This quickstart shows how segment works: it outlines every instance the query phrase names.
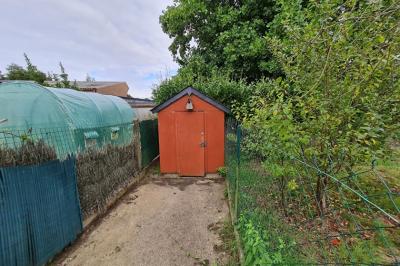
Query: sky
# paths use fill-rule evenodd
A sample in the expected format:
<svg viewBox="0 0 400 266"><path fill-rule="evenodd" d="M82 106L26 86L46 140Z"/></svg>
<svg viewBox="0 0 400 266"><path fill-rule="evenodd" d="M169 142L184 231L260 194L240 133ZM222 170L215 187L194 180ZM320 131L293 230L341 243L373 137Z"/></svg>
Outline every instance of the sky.
<svg viewBox="0 0 400 266"><path fill-rule="evenodd" d="M32 62L42 71L59 73L59 62L62 62L71 80L85 80L87 73L97 81L126 81L130 88L129 93L134 97L150 97L153 85L159 83L161 77L169 76L176 73L178 66L173 60L168 48L171 42L167 35L163 33L158 20L162 10L173 2L169 0L23 0L0 0L0 70L4 73L8 64L15 63L24 66L23 52L27 53Z"/></svg>

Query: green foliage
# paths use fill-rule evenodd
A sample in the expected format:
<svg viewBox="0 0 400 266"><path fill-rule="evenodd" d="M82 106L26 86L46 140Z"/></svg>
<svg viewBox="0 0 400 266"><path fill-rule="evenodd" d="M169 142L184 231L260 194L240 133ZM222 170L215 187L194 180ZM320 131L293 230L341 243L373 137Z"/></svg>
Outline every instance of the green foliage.
<svg viewBox="0 0 400 266"><path fill-rule="evenodd" d="M178 75L174 78L163 81L158 87L153 90L153 98L158 103L162 102L175 95L175 94L189 86L192 86L225 105L229 108L234 101L245 101L250 93L248 85L246 85L242 80L236 81L230 80L225 76L219 76L216 74L209 78L198 78L196 81L191 74L183 70L186 74Z"/></svg>
<svg viewBox="0 0 400 266"><path fill-rule="evenodd" d="M170 49L175 59L181 66L176 76L161 82L153 91L153 96L156 102L162 102L188 86L194 86L227 106L237 103L246 103L255 90L252 83L264 78L280 76L282 72L278 62L272 55L270 46L265 38L269 30L268 23L272 21L276 13L277 6L274 1L257 1L253 0L244 2L230 1L178 0L166 9L160 17L160 22L164 31L173 39Z"/></svg>
<svg viewBox="0 0 400 266"><path fill-rule="evenodd" d="M67 74L63 65L61 61L59 64L60 68L60 74L50 74L49 72L47 80L50 81L55 81L55 84L52 84L46 83L46 86L50 87L61 88L69 88L77 90L79 90L78 85L77 87L76 81L72 82L71 82L68 77L69 75Z"/></svg>
<svg viewBox="0 0 400 266"><path fill-rule="evenodd" d="M226 177L227 175L228 170L227 167L219 167L217 170L218 174L222 176L222 177Z"/></svg>
<svg viewBox="0 0 400 266"><path fill-rule="evenodd" d="M400 31L398 27L400 4L394 1L376 2L366 4L352 1L338 2L310 2L305 9L294 2L280 1L282 13L272 23L276 28L279 24L285 31L282 36L266 36L274 55L279 61L285 73L285 78L268 81L258 84L258 92L245 107L239 105L233 109L238 118L243 119L245 127L251 132L245 147L277 164L294 157L299 158L313 165L324 173L337 174L343 171L351 173L354 166L377 157L384 157L390 150L388 142L400 128L400 84L399 77ZM327 206L325 191L328 181L325 176L316 175L317 200L322 210Z"/></svg>
<svg viewBox="0 0 400 266"><path fill-rule="evenodd" d="M7 72L3 78L0 71L0 80L4 78L8 80L23 80L34 81L38 83L49 87L64 88L70 88L78 90L79 89L75 82L69 82L68 75L65 71L65 69L61 62L59 63L61 74L47 73L47 76L43 71L38 70L37 66L33 65L29 57L24 52L24 56L26 63L26 69L16 64L12 63L6 68ZM57 82L53 85L45 81L53 81Z"/></svg>
<svg viewBox="0 0 400 266"><path fill-rule="evenodd" d="M359 240L351 246L351 251L349 251L349 247L343 242L341 243L336 252L339 259L344 262L350 261L351 263L356 264L373 265L376 260L376 255L378 251L377 249L378 247L371 241L363 241Z"/></svg>
<svg viewBox="0 0 400 266"><path fill-rule="evenodd" d="M219 248L218 246L218 251L223 251L227 254L229 255L228 260L228 261L221 265L230 266L235 266L239 265L238 260L239 260L238 255L238 250L237 243L235 237L234 228L230 220L226 220L225 222L224 220L223 227L219 230L219 234L221 241L222 239L222 244ZM220 265L222 264L218 264L216 265Z"/></svg>
<svg viewBox="0 0 400 266"><path fill-rule="evenodd" d="M26 64L26 68L24 68L16 64L10 64L6 69L7 72L5 76L5 79L12 80L26 80L35 81L40 84L44 84L44 82L46 79L46 74L37 69L38 68L34 65L32 63L28 56L24 53L24 56Z"/></svg>
<svg viewBox="0 0 400 266"><path fill-rule="evenodd" d="M273 76L279 74L279 67L269 51L269 47L264 37L268 31L268 23L272 21L276 13L276 6L275 1L259 1L255 0L245 1L230 1L178 0L166 9L160 17L160 21L163 30L173 41L169 48L177 62L184 66L190 65L193 58L199 59L209 68L214 68L229 74L231 78L239 79L243 78L249 81L257 80L264 76Z"/></svg>
<svg viewBox="0 0 400 266"><path fill-rule="evenodd" d="M299 188L298 184L297 184L295 179L293 179L289 181L287 185L289 190L292 191L293 191Z"/></svg>
<svg viewBox="0 0 400 266"><path fill-rule="evenodd" d="M283 265L288 262L284 255L285 253L285 249L289 249L292 244L287 244L282 238L278 237L275 246L272 242L268 241L269 237L269 233L256 227L253 223L251 219L247 219L242 215L238 221L238 228L242 235L245 257L244 265L260 265L258 266L267 265Z"/></svg>
<svg viewBox="0 0 400 266"><path fill-rule="evenodd" d="M377 164L378 174L370 167L358 167L358 173L354 173L351 177L346 175L338 177L341 183L330 183L326 191L329 202L327 210L323 216L319 216L316 198L318 169L303 165L301 162L280 156L274 157L273 152L267 157L262 157L249 150L241 149L241 157L238 175L235 171L228 171L227 178L230 184L234 184L238 179L238 193L239 197L237 207L240 215L252 224L257 234L249 238L250 244L255 239L259 238L263 243L259 246L265 246L269 255L276 251L280 239L287 244L280 252L284 260L283 265L329 264L333 263L342 264L346 263L363 264L387 264L394 263L399 254L399 229L396 223L388 220L385 216L370 204L363 202L362 197L366 198L377 204L380 208L396 216L399 197L398 193L399 185L398 173L394 171L394 175L387 171L398 168L395 160ZM227 136L232 136L235 129L228 122L226 142L226 157L229 169L235 169L238 165L236 154L236 138ZM340 184L348 185L361 194L356 194L351 191L345 191ZM244 129L242 144L253 134ZM231 185L231 193L235 193L236 188ZM279 150L274 150L278 155L283 153ZM263 255L253 254L254 258ZM245 237L242 229L241 238ZM283 157L283 161L276 160ZM394 202L389 198L393 197Z"/></svg>

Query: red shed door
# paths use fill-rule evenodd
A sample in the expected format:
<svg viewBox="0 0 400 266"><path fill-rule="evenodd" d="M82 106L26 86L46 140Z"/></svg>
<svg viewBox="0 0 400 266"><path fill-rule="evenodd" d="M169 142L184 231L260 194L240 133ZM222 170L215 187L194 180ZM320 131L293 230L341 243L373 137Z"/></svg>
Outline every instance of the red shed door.
<svg viewBox="0 0 400 266"><path fill-rule="evenodd" d="M176 132L177 158L178 174L181 176L204 176L205 172L205 162L204 149L205 145L204 118L204 112L176 112Z"/></svg>

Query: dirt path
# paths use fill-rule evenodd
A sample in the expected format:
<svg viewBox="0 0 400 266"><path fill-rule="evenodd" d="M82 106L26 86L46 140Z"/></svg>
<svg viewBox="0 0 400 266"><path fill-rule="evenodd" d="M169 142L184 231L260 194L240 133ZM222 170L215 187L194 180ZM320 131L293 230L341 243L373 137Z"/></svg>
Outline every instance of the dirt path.
<svg viewBox="0 0 400 266"><path fill-rule="evenodd" d="M126 196L118 206L108 214L94 230L77 243L78 247L74 248L62 257L61 265L180 265L211 265L225 261L226 253L216 251L221 243L217 231L228 218L228 208L224 196L224 180L216 177L204 178L183 178L161 177L154 175L149 177L145 183Z"/></svg>

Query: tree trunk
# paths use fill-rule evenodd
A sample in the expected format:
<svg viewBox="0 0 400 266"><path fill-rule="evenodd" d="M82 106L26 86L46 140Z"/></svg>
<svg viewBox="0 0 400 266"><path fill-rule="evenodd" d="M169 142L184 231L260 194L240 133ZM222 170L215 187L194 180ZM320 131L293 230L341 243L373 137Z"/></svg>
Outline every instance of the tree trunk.
<svg viewBox="0 0 400 266"><path fill-rule="evenodd" d="M328 206L328 202L326 193L326 189L328 182L328 178L324 175L318 175L317 184L316 198L317 202L317 211L319 216L323 216L326 212L326 210Z"/></svg>
<svg viewBox="0 0 400 266"><path fill-rule="evenodd" d="M281 206L285 216L287 217L288 215L287 211L286 194L286 181L284 175L283 177L282 175L280 184L281 200Z"/></svg>

